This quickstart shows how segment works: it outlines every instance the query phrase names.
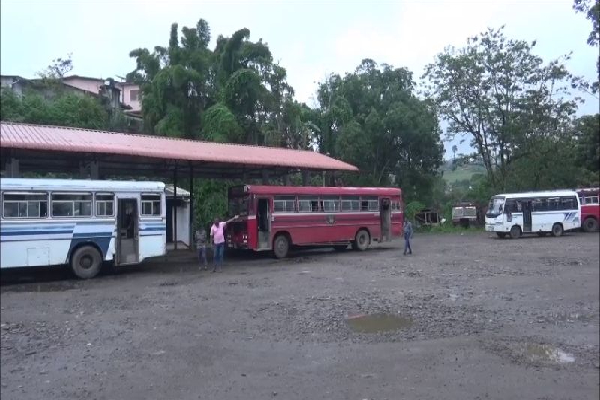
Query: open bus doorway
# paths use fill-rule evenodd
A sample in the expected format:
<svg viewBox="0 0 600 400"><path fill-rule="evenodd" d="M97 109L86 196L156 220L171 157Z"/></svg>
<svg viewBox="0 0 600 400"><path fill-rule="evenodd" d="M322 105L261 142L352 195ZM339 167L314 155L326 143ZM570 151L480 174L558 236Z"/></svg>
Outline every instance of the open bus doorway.
<svg viewBox="0 0 600 400"><path fill-rule="evenodd" d="M137 263L139 260L139 214L136 199L121 199L118 199L118 214L117 219L119 228L116 246L116 265L123 265Z"/></svg>
<svg viewBox="0 0 600 400"><path fill-rule="evenodd" d="M380 221L381 237L381 241L387 241L391 240L391 203L389 198L382 198L380 201Z"/></svg>
<svg viewBox="0 0 600 400"><path fill-rule="evenodd" d="M256 216L257 220L258 240L258 249L262 250L271 248L270 239L270 224L271 226L269 207L269 198L257 198L257 211Z"/></svg>

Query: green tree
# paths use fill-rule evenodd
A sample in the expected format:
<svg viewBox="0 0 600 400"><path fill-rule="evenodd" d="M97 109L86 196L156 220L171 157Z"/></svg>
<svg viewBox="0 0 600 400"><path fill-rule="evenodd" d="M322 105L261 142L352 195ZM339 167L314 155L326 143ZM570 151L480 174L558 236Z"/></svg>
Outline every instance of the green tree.
<svg viewBox="0 0 600 400"><path fill-rule="evenodd" d="M457 50L450 47L437 56L436 62L428 66L424 77L428 82L427 94L435 101L441 116L447 120L449 125L447 132L448 139L452 139L457 135L467 135L471 137L471 144L476 150L476 155L482 159L492 186L501 189L505 189L511 164L523 158L534 156L538 150L536 146L545 139L555 142L560 140L565 125L569 124L577 108L577 99L566 100L570 88L578 86L582 81L569 73L560 59L544 64L542 59L531 52L535 44L519 40L506 39L501 28L496 30L491 29L468 40L466 47Z"/></svg>
<svg viewBox="0 0 600 400"><path fill-rule="evenodd" d="M297 147L305 142L306 130L303 125L301 106L293 101L293 90L286 80L286 70L274 62L268 45L261 40L254 42L250 41L250 31L244 28L237 31L230 37L218 36L214 50L209 49L211 34L208 23L201 19L195 28L182 28L180 32L177 24L172 24L168 47L156 46L152 52L142 48L134 50L129 55L136 59L136 69L126 78L140 84L143 92L142 106L145 125L150 132L167 136L197 138L214 141Z"/></svg>
<svg viewBox="0 0 600 400"><path fill-rule="evenodd" d="M0 120L24 123L66 126L93 129L107 129L109 122L109 117L105 109L97 99L88 96L69 93L47 99L37 93L28 91L21 98L17 96L10 90L3 89L1 93L1 101Z"/></svg>
<svg viewBox="0 0 600 400"><path fill-rule="evenodd" d="M443 151L436 114L432 104L416 98L411 73L403 68L394 68L388 65L378 66L373 60L365 59L354 72L343 76L333 75L320 85L317 94L319 105L312 118L313 126L319 127L314 132L319 151L342 159L359 167L362 174L345 176L344 183L364 185L388 185L390 175L395 175L408 198L426 198L433 185L433 177L441 164Z"/></svg>
<svg viewBox="0 0 600 400"><path fill-rule="evenodd" d="M573 7L576 11L586 14L586 18L592 22L592 29L587 39L587 44L593 47L598 47L600 43L600 0L574 0ZM592 92L597 93L600 88L600 54L596 63L598 78L592 85Z"/></svg>

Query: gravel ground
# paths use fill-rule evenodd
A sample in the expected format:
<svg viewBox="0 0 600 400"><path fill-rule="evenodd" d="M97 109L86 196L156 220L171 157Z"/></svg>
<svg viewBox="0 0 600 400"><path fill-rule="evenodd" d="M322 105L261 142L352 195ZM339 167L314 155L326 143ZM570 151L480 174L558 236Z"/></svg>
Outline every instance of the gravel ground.
<svg viewBox="0 0 600 400"><path fill-rule="evenodd" d="M599 399L599 235L575 233L559 238L525 238L518 240L500 240L479 232L464 234L416 235L413 256L403 256L398 244L377 246L363 253L316 250L299 252L287 260L275 260L264 254L229 257L223 273L199 272L188 252L180 252L165 259L122 270L88 281L74 280L61 270L3 272L1 291L1 399L385 399Z"/></svg>

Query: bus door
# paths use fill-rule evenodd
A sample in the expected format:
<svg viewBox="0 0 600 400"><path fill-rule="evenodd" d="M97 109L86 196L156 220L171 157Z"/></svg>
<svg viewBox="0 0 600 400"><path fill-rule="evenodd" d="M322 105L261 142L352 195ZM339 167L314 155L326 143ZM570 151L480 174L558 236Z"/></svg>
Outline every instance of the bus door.
<svg viewBox="0 0 600 400"><path fill-rule="evenodd" d="M136 264L139 260L139 214L137 198L134 197L130 198L118 198L117 216L118 232L116 240L116 256L115 265Z"/></svg>
<svg viewBox="0 0 600 400"><path fill-rule="evenodd" d="M381 234L380 241L387 241L391 240L391 202L389 198L381 198L380 201L380 226Z"/></svg>
<svg viewBox="0 0 600 400"><path fill-rule="evenodd" d="M257 250L267 250L271 248L270 234L271 230L271 226L270 203L269 198L264 198L258 197L257 200L256 214L257 224L257 239Z"/></svg>
<svg viewBox="0 0 600 400"><path fill-rule="evenodd" d="M532 230L532 201L527 199L522 201L523 221L523 232L531 232Z"/></svg>

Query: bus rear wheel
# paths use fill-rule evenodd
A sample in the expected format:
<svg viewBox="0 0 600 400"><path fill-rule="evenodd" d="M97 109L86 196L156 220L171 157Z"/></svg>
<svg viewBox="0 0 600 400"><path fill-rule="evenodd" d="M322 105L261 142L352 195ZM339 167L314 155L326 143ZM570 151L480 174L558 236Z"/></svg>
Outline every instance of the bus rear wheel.
<svg viewBox="0 0 600 400"><path fill-rule="evenodd" d="M519 226L515 225L511 228L510 233L511 240L512 239L518 239L521 235L521 229Z"/></svg>
<svg viewBox="0 0 600 400"><path fill-rule="evenodd" d="M583 230L586 232L593 232L598 230L598 221L596 221L596 219L590 217L585 220L583 226Z"/></svg>
<svg viewBox="0 0 600 400"><path fill-rule="evenodd" d="M71 258L70 266L74 274L81 279L90 279L98 275L102 265L102 257L99 251L95 248L91 246L84 246L75 250Z"/></svg>
<svg viewBox="0 0 600 400"><path fill-rule="evenodd" d="M557 223L555 223L552 228L552 236L557 237L562 236L563 234L563 227L561 224Z"/></svg>
<svg viewBox="0 0 600 400"><path fill-rule="evenodd" d="M287 256L289 249L290 245L287 236L283 234L279 234L274 240L273 246L273 250L275 257L279 259L284 258Z"/></svg>
<svg viewBox="0 0 600 400"><path fill-rule="evenodd" d="M359 230L356 235L353 244L353 248L356 250L362 251L366 250L369 244L369 233L365 230Z"/></svg>

